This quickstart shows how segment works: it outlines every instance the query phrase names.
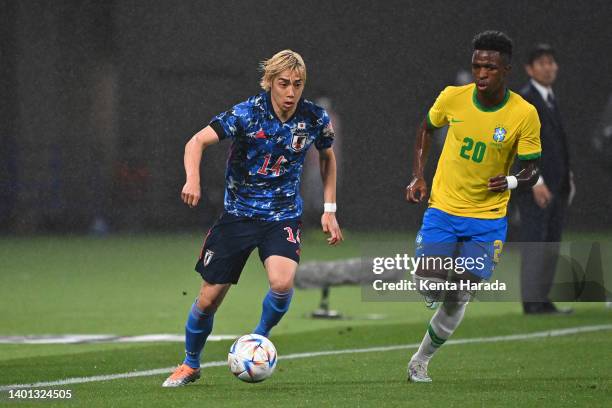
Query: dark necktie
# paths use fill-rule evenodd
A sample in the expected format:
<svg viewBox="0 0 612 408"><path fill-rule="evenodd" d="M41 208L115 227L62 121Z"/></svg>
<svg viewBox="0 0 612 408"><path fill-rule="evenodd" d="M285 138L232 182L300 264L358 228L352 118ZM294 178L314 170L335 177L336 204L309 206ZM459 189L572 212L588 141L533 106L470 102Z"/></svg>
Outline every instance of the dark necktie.
<svg viewBox="0 0 612 408"><path fill-rule="evenodd" d="M548 107L552 110L554 110L555 106L555 99L551 92L549 92L547 98L547 103Z"/></svg>

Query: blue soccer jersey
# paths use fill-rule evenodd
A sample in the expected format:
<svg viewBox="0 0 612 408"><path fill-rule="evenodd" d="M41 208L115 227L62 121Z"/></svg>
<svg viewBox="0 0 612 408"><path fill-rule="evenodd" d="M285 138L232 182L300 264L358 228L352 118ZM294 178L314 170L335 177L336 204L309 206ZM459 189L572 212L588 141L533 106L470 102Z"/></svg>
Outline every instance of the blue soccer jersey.
<svg viewBox="0 0 612 408"><path fill-rule="evenodd" d="M324 109L305 99L299 101L293 116L284 123L279 120L274 111L269 93L264 92L238 104L228 111L215 116L209 124L221 139L230 138L232 142L227 163L224 206L226 212L238 216L250 217L268 221L275 221L300 217L303 207L300 192L301 175L306 154L312 143L319 150L331 147L334 139L334 132L328 115Z"/></svg>

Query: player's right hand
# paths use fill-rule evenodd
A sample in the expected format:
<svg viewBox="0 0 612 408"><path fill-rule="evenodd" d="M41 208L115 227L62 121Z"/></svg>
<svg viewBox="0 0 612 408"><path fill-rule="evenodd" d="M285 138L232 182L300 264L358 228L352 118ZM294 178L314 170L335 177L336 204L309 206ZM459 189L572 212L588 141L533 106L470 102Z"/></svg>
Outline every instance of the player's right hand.
<svg viewBox="0 0 612 408"><path fill-rule="evenodd" d="M426 199L428 193L427 184L424 178L414 177L410 183L406 188L406 198L408 202L415 203L419 203Z"/></svg>
<svg viewBox="0 0 612 408"><path fill-rule="evenodd" d="M343 240L343 236L335 215L336 213L324 212L321 218L321 223L323 232L331 236L327 240L328 244L334 246L342 242Z"/></svg>
<svg viewBox="0 0 612 408"><path fill-rule="evenodd" d="M199 182L194 182L188 180L184 186L181 193L181 198L183 202L192 208L197 205L201 197L201 190Z"/></svg>

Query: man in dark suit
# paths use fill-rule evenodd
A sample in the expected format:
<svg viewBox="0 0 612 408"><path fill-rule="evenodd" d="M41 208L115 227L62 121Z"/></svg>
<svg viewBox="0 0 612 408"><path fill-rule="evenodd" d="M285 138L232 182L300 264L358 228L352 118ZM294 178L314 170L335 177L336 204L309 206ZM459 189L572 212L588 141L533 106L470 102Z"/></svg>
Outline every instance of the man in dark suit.
<svg viewBox="0 0 612 408"><path fill-rule="evenodd" d="M546 44L539 44L530 51L525 68L530 79L526 86L521 90L521 95L537 109L541 124L541 134L542 155L540 165L541 176L532 190L517 191L517 195L521 221L521 241L539 243L523 249L521 267L521 285L524 314L563 314L572 313L571 309L557 308L550 300L548 296L553 283L566 211L573 194L574 189L569 160L569 146L555 95L552 88L557 76L558 67L553 48Z"/></svg>

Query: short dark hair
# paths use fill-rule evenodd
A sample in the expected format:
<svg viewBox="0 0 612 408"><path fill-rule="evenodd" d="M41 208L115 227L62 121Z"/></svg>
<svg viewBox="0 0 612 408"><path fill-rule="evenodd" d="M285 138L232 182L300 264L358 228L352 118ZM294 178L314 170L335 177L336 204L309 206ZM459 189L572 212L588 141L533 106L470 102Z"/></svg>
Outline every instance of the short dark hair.
<svg viewBox="0 0 612 408"><path fill-rule="evenodd" d="M554 49L551 45L544 43L540 43L533 46L529 51L527 55L527 61L528 65L532 65L534 61L545 55L551 56L552 58L556 60L556 53Z"/></svg>
<svg viewBox="0 0 612 408"><path fill-rule="evenodd" d="M505 63L510 63L512 55L513 42L506 34L500 31L488 30L477 34L474 38L472 42L474 50L490 50L499 52L501 56L506 59Z"/></svg>

